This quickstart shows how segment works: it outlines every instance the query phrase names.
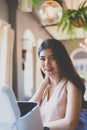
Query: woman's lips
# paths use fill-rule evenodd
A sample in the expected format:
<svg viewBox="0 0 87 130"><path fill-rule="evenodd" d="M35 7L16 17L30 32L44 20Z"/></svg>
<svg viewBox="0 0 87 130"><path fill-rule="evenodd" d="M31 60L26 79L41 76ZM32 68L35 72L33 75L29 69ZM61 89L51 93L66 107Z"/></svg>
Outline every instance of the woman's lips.
<svg viewBox="0 0 87 130"><path fill-rule="evenodd" d="M50 69L44 69L48 72L54 71L53 70L53 68L48 68Z"/></svg>

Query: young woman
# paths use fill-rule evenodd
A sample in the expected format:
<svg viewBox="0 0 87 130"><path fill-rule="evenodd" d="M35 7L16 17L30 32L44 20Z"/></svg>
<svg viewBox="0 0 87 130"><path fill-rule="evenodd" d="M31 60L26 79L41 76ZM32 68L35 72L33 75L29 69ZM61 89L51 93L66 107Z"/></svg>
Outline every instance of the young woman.
<svg viewBox="0 0 87 130"><path fill-rule="evenodd" d="M43 81L37 91L31 99L30 101L35 101L39 102L40 106L41 115L43 123L43 125L47 127L51 130L77 130L77 128L79 121L79 117L82 103L83 97L85 91L85 87L83 81L78 74L75 69L67 51L63 44L59 41L55 39L48 39L44 41L43 41L38 51L38 55L40 60L40 67L43 78Z"/></svg>

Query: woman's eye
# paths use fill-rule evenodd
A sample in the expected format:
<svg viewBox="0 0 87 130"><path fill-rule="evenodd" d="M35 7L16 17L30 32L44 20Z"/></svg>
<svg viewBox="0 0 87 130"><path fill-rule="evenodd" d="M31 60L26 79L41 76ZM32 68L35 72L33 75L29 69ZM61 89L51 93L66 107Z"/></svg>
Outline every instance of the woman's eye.
<svg viewBox="0 0 87 130"><path fill-rule="evenodd" d="M40 60L43 61L46 59L42 57L41 58L40 56Z"/></svg>
<svg viewBox="0 0 87 130"><path fill-rule="evenodd" d="M55 56L51 57L54 59L55 59Z"/></svg>
<svg viewBox="0 0 87 130"><path fill-rule="evenodd" d="M55 56L54 55L49 58L54 60L55 58Z"/></svg>

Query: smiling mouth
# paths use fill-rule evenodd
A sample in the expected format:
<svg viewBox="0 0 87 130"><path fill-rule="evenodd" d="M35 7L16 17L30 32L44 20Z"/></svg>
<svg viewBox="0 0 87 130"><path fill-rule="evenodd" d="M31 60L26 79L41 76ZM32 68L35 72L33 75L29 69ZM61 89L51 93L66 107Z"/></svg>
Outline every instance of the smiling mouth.
<svg viewBox="0 0 87 130"><path fill-rule="evenodd" d="M53 71L53 68L49 69L44 69L48 72L49 72Z"/></svg>

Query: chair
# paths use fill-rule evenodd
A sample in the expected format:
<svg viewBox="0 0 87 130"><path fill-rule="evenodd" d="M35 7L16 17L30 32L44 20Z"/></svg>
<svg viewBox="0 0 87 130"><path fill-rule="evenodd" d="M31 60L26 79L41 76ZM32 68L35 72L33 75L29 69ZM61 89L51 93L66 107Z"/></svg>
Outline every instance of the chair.
<svg viewBox="0 0 87 130"><path fill-rule="evenodd" d="M87 109L82 109L80 113L80 119L79 124L77 130L87 130Z"/></svg>

